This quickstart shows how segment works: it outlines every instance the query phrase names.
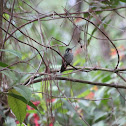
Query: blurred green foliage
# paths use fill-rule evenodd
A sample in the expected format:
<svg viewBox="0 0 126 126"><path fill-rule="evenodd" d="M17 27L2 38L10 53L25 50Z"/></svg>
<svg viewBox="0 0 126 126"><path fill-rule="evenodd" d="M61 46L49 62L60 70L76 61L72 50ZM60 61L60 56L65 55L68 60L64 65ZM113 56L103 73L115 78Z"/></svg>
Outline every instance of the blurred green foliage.
<svg viewBox="0 0 126 126"><path fill-rule="evenodd" d="M21 84L25 83L31 76L35 76L34 72L35 73L40 63L41 58L35 50L25 44L20 43L12 37L5 42L5 50L0 50L4 52L4 62L0 62L0 68L2 69L14 63L17 63L9 67L6 71L2 71L3 76L6 78L6 82L8 85L9 89L13 88L21 94L24 98L35 102L39 101L40 103L36 105L39 111L32 109L27 109L28 116L26 117L24 122L28 125L34 125L33 119L37 119L38 123L42 125L51 125L52 121L54 126L86 126L86 124L81 120L77 114L77 112L81 115L83 115L85 120L92 126L115 126L117 125L122 126L126 125L125 108L125 103L124 99L116 89L108 87L102 86L93 86L89 84L76 83L68 81L55 80L49 81L44 81L29 85L24 91L27 90L29 95L23 94L23 87L19 88ZM58 51L63 55L66 48L68 48L64 45L69 43L72 37L73 29L73 23L71 23L69 19L64 18L57 19L56 13L65 13L64 10L65 7L68 11L71 7L67 0L62 1L60 0L51 0L42 1L44 0L30 1L26 0L25 2L16 0L14 7L14 14L13 18L11 22L17 27L19 27L24 24L31 20L35 20L21 28L23 32L41 44L45 46L51 46ZM93 10L96 16L100 18L102 23L97 25L100 29L101 24L111 40L124 38L125 35L124 30L126 28L125 23L125 19L121 17L126 16L125 12L125 8L117 10L109 11L102 11L102 9L113 9L121 6L125 6L125 0L111 0L107 1L105 0L101 1L87 0L82 2L82 6L81 11L85 11L89 9ZM73 39L69 46L70 47L76 46L73 51L74 53L74 57L73 66L88 67L97 67L109 69L114 69L117 63L117 55L111 52L112 48L115 53L114 48L110 45L111 48L110 53L110 59L105 59L101 52L101 47L98 39L91 36L101 38L98 29L90 23L88 25L87 43L88 41L87 51L85 48L81 49L80 44L74 43ZM116 73L101 71L100 70L87 72L78 71L74 73L74 70L69 70L64 72L64 75L60 76L76 79L79 79L94 82L109 83L107 84L115 83L125 85L125 82L118 77ZM28 43L38 49L51 69L55 70L60 69L62 59L57 53L50 49L42 46L38 44L34 41L27 37L17 30L13 35L20 40L24 42ZM120 68L125 68L125 50L126 48L124 42L126 41L114 41L114 43L123 55L121 55L122 58L119 65ZM94 17L92 13L86 13L81 16L86 18L95 23L97 22L96 18ZM8 0L6 4L5 9L11 12L13 0ZM10 126L9 122L16 126L15 119L11 119L7 116L5 124ZM81 44L84 45L85 43L85 36L82 30L80 35L81 39ZM45 66L43 61L38 72L39 73L45 72ZM10 19L10 15L8 13L4 13L4 17L8 20ZM86 25L85 21L79 22L80 26L84 28ZM10 25L9 33L12 33L16 28ZM3 27L7 28L8 24L4 19L3 22ZM119 89L122 95L125 97L125 91ZM68 12L72 13L76 11L74 7ZM51 17L41 18L43 16L50 15L48 14L53 14ZM38 78L50 77L49 75L45 75ZM51 38L53 37L63 42L57 41ZM76 113L72 106L73 105L77 111ZM123 77L126 77L125 73L122 73ZM101 9L101 11L97 11L97 9ZM15 89L15 87L18 87L18 90ZM59 74L57 71L57 77ZM5 33L3 35L5 38ZM14 104L10 103L12 106ZM1 115L4 113L0 113Z"/></svg>

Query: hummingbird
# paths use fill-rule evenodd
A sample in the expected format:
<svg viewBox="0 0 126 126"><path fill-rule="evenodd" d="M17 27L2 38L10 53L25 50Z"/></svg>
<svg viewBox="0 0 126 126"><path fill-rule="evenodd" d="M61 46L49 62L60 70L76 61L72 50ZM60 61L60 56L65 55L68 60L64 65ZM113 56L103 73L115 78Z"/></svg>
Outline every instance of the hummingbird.
<svg viewBox="0 0 126 126"><path fill-rule="evenodd" d="M61 72L65 71L68 65L70 65L70 64L73 60L73 56L72 49L71 48L67 48L65 51L65 53L62 60L62 65L60 71Z"/></svg>

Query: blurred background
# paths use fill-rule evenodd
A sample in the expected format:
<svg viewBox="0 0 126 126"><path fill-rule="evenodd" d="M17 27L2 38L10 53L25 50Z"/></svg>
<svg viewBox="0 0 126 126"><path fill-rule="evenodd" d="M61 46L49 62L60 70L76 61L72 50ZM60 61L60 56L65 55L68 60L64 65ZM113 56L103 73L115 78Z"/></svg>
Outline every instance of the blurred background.
<svg viewBox="0 0 126 126"><path fill-rule="evenodd" d="M3 9L2 24L0 27L2 31L1 42L1 60L0 65L1 76L0 95L3 95L0 101L0 116L6 126L13 126L20 125L12 113L6 114L7 109L9 109L7 99L3 93L10 89L22 84L29 88L32 94L30 99L39 111L38 111L27 105L26 113L27 112L23 125L34 126L85 126L89 124L91 126L126 126L125 89L121 89L105 86L92 85L85 83L74 82L75 79L82 80L94 83L113 84L126 86L125 74L126 52L126 46L125 42L126 38L126 0L48 0L5 0L3 3ZM66 71L61 74L59 72L62 62L62 57L67 47L71 48L74 47L73 52L74 58L72 65L79 69L77 70L69 66L67 71ZM55 80L56 76L61 77L66 77L72 79L74 81L59 80ZM77 115L81 115L85 119L88 124L87 124ZM33 83L27 82L30 78ZM119 71L115 72L115 68ZM47 78L55 78L51 80ZM33 82L38 79L40 81Z"/></svg>

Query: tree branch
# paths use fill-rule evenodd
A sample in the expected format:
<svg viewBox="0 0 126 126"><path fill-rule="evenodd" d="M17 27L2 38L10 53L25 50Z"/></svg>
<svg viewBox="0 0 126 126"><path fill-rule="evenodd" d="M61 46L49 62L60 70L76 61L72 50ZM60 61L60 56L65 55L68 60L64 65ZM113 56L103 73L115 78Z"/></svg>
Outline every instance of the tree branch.
<svg viewBox="0 0 126 126"><path fill-rule="evenodd" d="M118 88L126 89L126 86L115 84L117 83L106 83L94 82L82 80L69 78L65 77L54 77L50 78L52 77L46 77L48 78L43 78L35 80L34 80L28 84L32 84L37 83L42 81L53 80L64 80L68 81L81 83L86 84L94 85L101 86L105 86L109 87Z"/></svg>

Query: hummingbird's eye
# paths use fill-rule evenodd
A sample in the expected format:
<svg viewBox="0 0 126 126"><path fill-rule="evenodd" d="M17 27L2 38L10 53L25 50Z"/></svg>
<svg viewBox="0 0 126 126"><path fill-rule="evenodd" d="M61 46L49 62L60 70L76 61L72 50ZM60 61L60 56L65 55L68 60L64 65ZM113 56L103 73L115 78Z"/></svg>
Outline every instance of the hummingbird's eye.
<svg viewBox="0 0 126 126"><path fill-rule="evenodd" d="M67 53L70 51L66 50L66 54Z"/></svg>

